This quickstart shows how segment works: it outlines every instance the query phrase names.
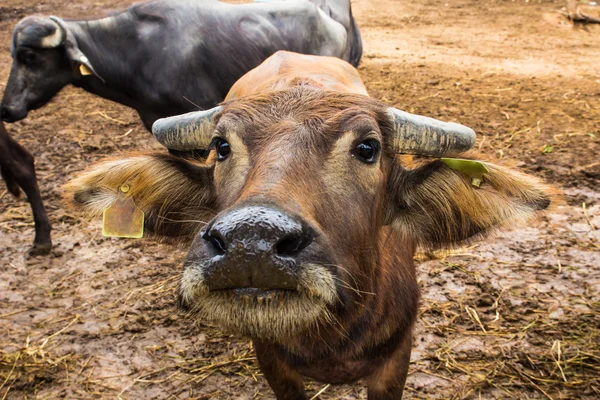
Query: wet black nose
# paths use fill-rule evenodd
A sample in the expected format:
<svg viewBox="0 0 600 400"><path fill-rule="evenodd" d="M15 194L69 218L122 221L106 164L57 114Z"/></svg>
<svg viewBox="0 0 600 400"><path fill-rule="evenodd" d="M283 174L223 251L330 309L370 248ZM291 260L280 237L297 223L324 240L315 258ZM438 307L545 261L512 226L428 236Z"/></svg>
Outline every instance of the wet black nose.
<svg viewBox="0 0 600 400"><path fill-rule="evenodd" d="M200 234L205 247L212 259L213 265L207 272L207 282L210 289L221 289L250 287L264 289L295 289L297 285L298 259L302 253L312 242L315 236L314 230L298 218L278 209L264 206L245 206L231 211L219 217Z"/></svg>
<svg viewBox="0 0 600 400"><path fill-rule="evenodd" d="M214 221L209 228L204 231L202 237L212 248L216 254L224 255L240 252L246 255L259 256L271 256L294 257L298 254L312 242L315 233L312 229L286 213L272 208L261 206L250 206L231 211Z"/></svg>

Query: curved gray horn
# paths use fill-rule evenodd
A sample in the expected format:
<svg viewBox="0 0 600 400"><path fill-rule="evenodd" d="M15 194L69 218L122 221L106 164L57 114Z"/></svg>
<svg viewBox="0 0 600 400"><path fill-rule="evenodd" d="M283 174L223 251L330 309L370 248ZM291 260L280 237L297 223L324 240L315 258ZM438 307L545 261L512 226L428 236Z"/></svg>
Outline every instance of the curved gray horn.
<svg viewBox="0 0 600 400"><path fill-rule="evenodd" d="M450 156L462 153L472 148L475 143L475 132L471 129L467 127L456 123L448 122L443 122L432 118L411 114L391 107L386 111L393 123L394 130L393 149L398 153L420 155L435 157L441 157Z"/></svg>
<svg viewBox="0 0 600 400"><path fill-rule="evenodd" d="M56 28L53 33L45 37L41 38L40 46L43 48L54 48L59 46L63 44L66 38L66 30L64 25L59 17L49 16L50 20L52 21Z"/></svg>
<svg viewBox="0 0 600 400"><path fill-rule="evenodd" d="M192 150L207 149L214 133L216 122L216 117L220 114L222 107L218 106L211 109L202 111L197 111L171 117L159 119L155 121L152 127L152 132L156 139L165 147L169 149L184 151Z"/></svg>
<svg viewBox="0 0 600 400"><path fill-rule="evenodd" d="M27 46L35 48L54 48L63 44L66 38L66 32L62 26L50 17L40 16L29 16L22 19L15 27L13 33L13 38L10 51L14 51L16 47L23 46Z"/></svg>

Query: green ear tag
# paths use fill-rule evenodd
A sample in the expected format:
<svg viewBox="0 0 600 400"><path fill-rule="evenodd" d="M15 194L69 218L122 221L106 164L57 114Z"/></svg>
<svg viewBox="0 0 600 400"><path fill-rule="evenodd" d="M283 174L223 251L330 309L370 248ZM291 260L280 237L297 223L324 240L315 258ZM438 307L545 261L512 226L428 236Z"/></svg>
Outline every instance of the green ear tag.
<svg viewBox="0 0 600 400"><path fill-rule="evenodd" d="M473 186L480 187L480 185L483 180L483 174L489 172L485 165L478 161L468 160L464 159L446 158L440 158L449 168L461 172L465 174L471 178L471 183Z"/></svg>
<svg viewBox="0 0 600 400"><path fill-rule="evenodd" d="M102 232L103 236L107 237L140 238L143 236L144 224L144 212L138 208L132 198L124 195L130 189L128 185L124 183L119 189L117 198L113 204L103 212L103 227Z"/></svg>

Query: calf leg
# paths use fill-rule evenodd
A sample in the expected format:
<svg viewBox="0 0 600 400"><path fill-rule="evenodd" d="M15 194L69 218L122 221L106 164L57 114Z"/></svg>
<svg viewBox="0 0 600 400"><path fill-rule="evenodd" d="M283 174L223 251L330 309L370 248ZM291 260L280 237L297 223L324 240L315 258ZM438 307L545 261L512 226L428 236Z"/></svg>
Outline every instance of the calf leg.
<svg viewBox="0 0 600 400"><path fill-rule="evenodd" d="M49 252L51 248L50 230L51 230L47 215L43 204L37 183L33 156L28 152L11 137L0 121L0 153L2 156L0 159L0 175L3 177L10 192L17 197L19 196L19 187L21 187L27 196L33 212L36 233L33 245L29 254L45 254Z"/></svg>
<svg viewBox="0 0 600 400"><path fill-rule="evenodd" d="M15 182L22 188L27 197L33 212L35 227L35 238L32 247L29 252L32 255L48 254L51 249L52 244L50 234L51 228L41 196L37 182L33 157L15 142L14 143L11 154L15 158L8 168L3 168L2 173L9 186Z"/></svg>
<svg viewBox="0 0 600 400"><path fill-rule="evenodd" d="M306 400L307 398L304 388L303 380L300 374L296 371L280 357L272 347L263 342L253 341L261 371L262 371L270 386L274 392L277 400Z"/></svg>
<svg viewBox="0 0 600 400"><path fill-rule="evenodd" d="M399 348L393 353L392 357L388 360L370 376L366 380L368 391L368 400L397 400L401 399L407 377L410 360L411 348L411 335L410 330L405 336Z"/></svg>
<svg viewBox="0 0 600 400"><path fill-rule="evenodd" d="M52 245L50 233L51 231L51 227L46 212L41 196L35 175L35 171L32 166L31 172L20 184L27 196L33 212L35 227L35 237L32 248L30 249L29 254L36 255L48 254L50 252Z"/></svg>
<svg viewBox="0 0 600 400"><path fill-rule="evenodd" d="M19 185L15 182L15 178L9 170L8 172L6 167L3 169L0 165L0 174L4 180L6 184L8 191L14 196L18 198L20 195L20 190ZM1 150L1 145L0 148Z"/></svg>

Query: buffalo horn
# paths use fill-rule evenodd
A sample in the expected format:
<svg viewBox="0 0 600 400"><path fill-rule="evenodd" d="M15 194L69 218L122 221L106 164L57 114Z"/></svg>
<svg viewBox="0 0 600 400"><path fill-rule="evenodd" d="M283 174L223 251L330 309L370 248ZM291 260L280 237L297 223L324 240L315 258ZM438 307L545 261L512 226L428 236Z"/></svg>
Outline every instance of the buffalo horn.
<svg viewBox="0 0 600 400"><path fill-rule="evenodd" d="M165 147L169 149L183 151L206 149L210 143L215 129L216 119L222 108L220 105L211 109L202 111L197 111L175 116L159 119L155 121L152 127L152 132L156 139Z"/></svg>
<svg viewBox="0 0 600 400"><path fill-rule="evenodd" d="M63 44L66 38L66 30L60 19L58 17L50 16L50 20L52 21L55 26L53 33L41 39L40 48L54 48L59 46Z"/></svg>
<svg viewBox="0 0 600 400"><path fill-rule="evenodd" d="M387 112L393 125L394 130L393 147L396 153L419 155L434 157L443 157L455 155L465 152L474 146L475 142L475 132L471 129L467 127L456 123L448 122L444 122L431 118L412 114L390 107Z"/></svg>

